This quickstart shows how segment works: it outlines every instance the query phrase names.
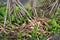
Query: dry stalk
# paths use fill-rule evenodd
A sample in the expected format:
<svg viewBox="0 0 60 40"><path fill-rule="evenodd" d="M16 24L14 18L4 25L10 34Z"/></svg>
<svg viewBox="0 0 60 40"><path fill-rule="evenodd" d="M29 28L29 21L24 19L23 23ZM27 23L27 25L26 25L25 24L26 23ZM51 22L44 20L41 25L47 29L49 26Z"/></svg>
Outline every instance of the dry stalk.
<svg viewBox="0 0 60 40"><path fill-rule="evenodd" d="M58 7L58 0L56 0L54 3L54 4L51 9L49 13L50 16L53 11L55 12L57 7Z"/></svg>
<svg viewBox="0 0 60 40"><path fill-rule="evenodd" d="M7 11L6 9L6 14L4 18L5 18L4 21L4 27L5 27L7 19L7 15L9 4L9 0L7 0L7 6L6 7Z"/></svg>
<svg viewBox="0 0 60 40"><path fill-rule="evenodd" d="M28 15L31 20L32 18L24 7L19 1L19 3L16 1L15 0L16 5ZM22 6L21 7L21 5L22 5Z"/></svg>

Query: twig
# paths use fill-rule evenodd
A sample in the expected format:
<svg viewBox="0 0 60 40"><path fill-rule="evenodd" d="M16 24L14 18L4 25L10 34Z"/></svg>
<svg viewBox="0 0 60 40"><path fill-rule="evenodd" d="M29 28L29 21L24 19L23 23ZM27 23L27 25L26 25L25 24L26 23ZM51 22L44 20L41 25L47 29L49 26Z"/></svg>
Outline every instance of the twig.
<svg viewBox="0 0 60 40"><path fill-rule="evenodd" d="M36 9L36 6L37 0L33 0L33 6L32 10L34 14L34 16L38 17Z"/></svg>
<svg viewBox="0 0 60 40"><path fill-rule="evenodd" d="M49 15L53 12L54 8L56 9L58 5L58 0L56 0L56 1L52 7L52 9L50 11ZM56 7L55 8L55 6L56 6Z"/></svg>
<svg viewBox="0 0 60 40"><path fill-rule="evenodd" d="M7 4L6 11L6 15L3 17L5 18L4 21L4 27L5 27L7 19L7 15L9 4L9 0L7 0Z"/></svg>
<svg viewBox="0 0 60 40"><path fill-rule="evenodd" d="M26 14L27 12L27 16L28 15L31 20L32 18L23 6L20 6L23 4L19 3L21 4L18 4L17 1L14 2L18 5L18 7L24 11Z"/></svg>

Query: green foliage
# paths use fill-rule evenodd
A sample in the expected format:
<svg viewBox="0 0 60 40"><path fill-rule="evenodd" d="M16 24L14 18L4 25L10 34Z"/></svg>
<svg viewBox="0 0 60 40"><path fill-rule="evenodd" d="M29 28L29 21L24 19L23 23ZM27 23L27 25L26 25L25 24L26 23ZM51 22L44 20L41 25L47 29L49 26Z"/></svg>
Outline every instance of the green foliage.
<svg viewBox="0 0 60 40"><path fill-rule="evenodd" d="M19 7L17 6L15 7L16 11L19 11Z"/></svg>
<svg viewBox="0 0 60 40"><path fill-rule="evenodd" d="M16 28L13 24L12 26L12 30L15 31L16 29Z"/></svg>
<svg viewBox="0 0 60 40"><path fill-rule="evenodd" d="M7 21L6 24L6 29L8 30L10 25L9 21Z"/></svg>
<svg viewBox="0 0 60 40"><path fill-rule="evenodd" d="M23 37L22 36L22 33L20 32L17 33L19 38Z"/></svg>
<svg viewBox="0 0 60 40"><path fill-rule="evenodd" d="M32 32L32 37L36 37L37 35L38 30L36 25L35 24L34 30Z"/></svg>
<svg viewBox="0 0 60 40"><path fill-rule="evenodd" d="M13 13L11 16L11 21L15 21L16 18L15 17Z"/></svg>
<svg viewBox="0 0 60 40"><path fill-rule="evenodd" d="M58 12L60 13L60 8L58 6L57 11Z"/></svg>
<svg viewBox="0 0 60 40"><path fill-rule="evenodd" d="M34 30L33 30L31 35L33 40L37 40L37 35L38 31L37 26L36 24L34 27Z"/></svg>
<svg viewBox="0 0 60 40"><path fill-rule="evenodd" d="M56 19L59 25L60 25L60 8L58 7L55 14L56 15L52 15L51 18Z"/></svg>
<svg viewBox="0 0 60 40"><path fill-rule="evenodd" d="M38 13L38 15L39 17L43 16L43 13Z"/></svg>
<svg viewBox="0 0 60 40"><path fill-rule="evenodd" d="M39 35L40 40L46 40L46 35L42 33Z"/></svg>
<svg viewBox="0 0 60 40"><path fill-rule="evenodd" d="M2 17L0 17L0 22L1 24L4 20L4 18Z"/></svg>
<svg viewBox="0 0 60 40"><path fill-rule="evenodd" d="M32 11L28 9L27 10L28 12L31 17L33 16L32 13Z"/></svg>
<svg viewBox="0 0 60 40"><path fill-rule="evenodd" d="M26 37L32 38L32 35L30 34L26 34Z"/></svg>
<svg viewBox="0 0 60 40"><path fill-rule="evenodd" d="M57 24L55 19L50 20L49 22L52 26L56 26Z"/></svg>
<svg viewBox="0 0 60 40"><path fill-rule="evenodd" d="M49 21L50 26L48 30L52 33L54 34L59 33L60 33L60 25L58 24L57 23L55 19L53 19Z"/></svg>
<svg viewBox="0 0 60 40"><path fill-rule="evenodd" d="M6 7L1 7L0 10L0 15L3 16L5 15L6 11Z"/></svg>
<svg viewBox="0 0 60 40"><path fill-rule="evenodd" d="M17 20L18 25L19 24L23 23L27 21L28 20L23 17L21 17L21 18Z"/></svg>

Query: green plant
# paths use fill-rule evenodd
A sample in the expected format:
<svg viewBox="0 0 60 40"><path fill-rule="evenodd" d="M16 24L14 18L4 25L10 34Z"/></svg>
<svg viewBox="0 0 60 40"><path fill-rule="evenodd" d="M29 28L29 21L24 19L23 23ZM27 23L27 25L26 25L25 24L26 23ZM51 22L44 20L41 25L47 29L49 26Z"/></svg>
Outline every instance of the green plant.
<svg viewBox="0 0 60 40"><path fill-rule="evenodd" d="M42 33L39 35L39 39L42 40L46 40L46 35Z"/></svg>
<svg viewBox="0 0 60 40"><path fill-rule="evenodd" d="M15 6L16 11L19 11L19 7L17 6Z"/></svg>
<svg viewBox="0 0 60 40"><path fill-rule="evenodd" d="M22 32L19 32L17 33L19 40L23 40L25 39L21 36L23 35Z"/></svg>
<svg viewBox="0 0 60 40"><path fill-rule="evenodd" d="M60 25L58 24L57 23L55 19L53 19L49 21L50 26L48 30L49 31L54 34L59 33L60 31Z"/></svg>
<svg viewBox="0 0 60 40"><path fill-rule="evenodd" d="M27 21L28 20L23 17L22 17L18 19L17 22L19 24L23 23Z"/></svg>
<svg viewBox="0 0 60 40"><path fill-rule="evenodd" d="M57 11L58 12L60 13L60 8L58 6Z"/></svg>
<svg viewBox="0 0 60 40"><path fill-rule="evenodd" d="M36 39L38 32L37 25L35 25L34 28L34 30L33 30L31 35L33 40L37 40L37 37Z"/></svg>
<svg viewBox="0 0 60 40"><path fill-rule="evenodd" d="M38 15L39 17L43 16L43 13L38 13Z"/></svg>
<svg viewBox="0 0 60 40"><path fill-rule="evenodd" d="M4 17L4 16L6 12L6 7L1 7L0 10L0 15Z"/></svg>
<svg viewBox="0 0 60 40"><path fill-rule="evenodd" d="M4 19L3 17L0 17L0 23L3 23Z"/></svg>
<svg viewBox="0 0 60 40"><path fill-rule="evenodd" d="M53 15L51 15L52 20L53 19L56 19L59 24L60 24L60 8L58 7L55 14Z"/></svg>
<svg viewBox="0 0 60 40"><path fill-rule="evenodd" d="M15 21L16 18L15 17L13 13L11 16L11 21Z"/></svg>
<svg viewBox="0 0 60 40"><path fill-rule="evenodd" d="M12 26L12 30L15 31L16 29L16 28L13 24Z"/></svg>

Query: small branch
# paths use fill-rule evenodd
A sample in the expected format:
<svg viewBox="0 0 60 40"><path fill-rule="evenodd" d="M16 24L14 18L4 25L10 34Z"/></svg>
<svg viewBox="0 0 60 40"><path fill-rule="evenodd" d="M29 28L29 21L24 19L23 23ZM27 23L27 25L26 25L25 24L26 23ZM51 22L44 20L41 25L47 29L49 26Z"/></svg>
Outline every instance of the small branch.
<svg viewBox="0 0 60 40"><path fill-rule="evenodd" d="M36 6L37 0L33 0L33 5L32 10L34 14L34 16L38 17L36 9Z"/></svg>
<svg viewBox="0 0 60 40"><path fill-rule="evenodd" d="M15 0L15 2L18 6L18 7L24 11L26 14L27 12L27 14L31 20L32 18L24 7L21 7L21 3L20 6Z"/></svg>
<svg viewBox="0 0 60 40"><path fill-rule="evenodd" d="M52 7L52 9L50 11L49 16L53 11L54 10L57 8L58 4L58 0L56 0L56 1Z"/></svg>

